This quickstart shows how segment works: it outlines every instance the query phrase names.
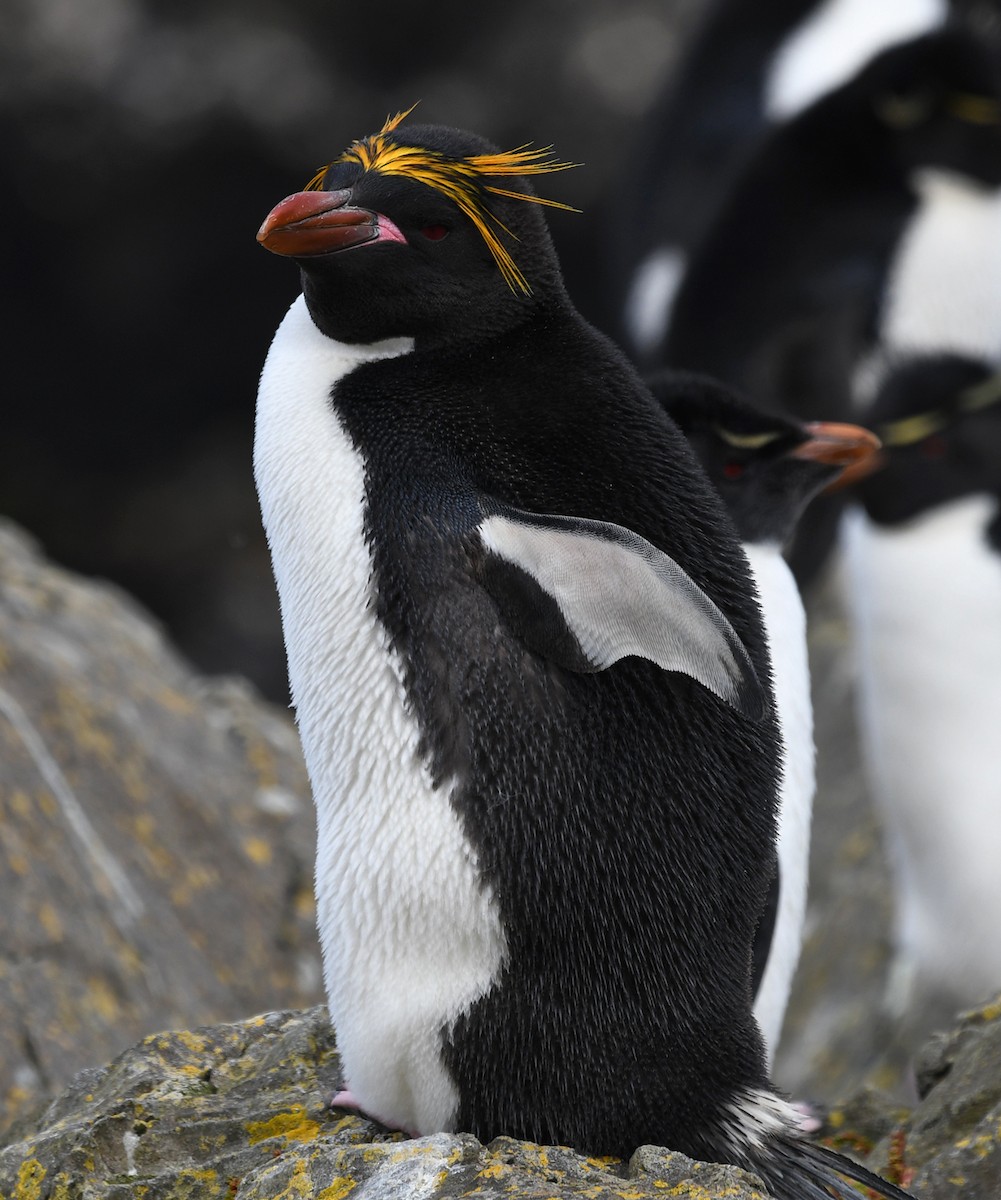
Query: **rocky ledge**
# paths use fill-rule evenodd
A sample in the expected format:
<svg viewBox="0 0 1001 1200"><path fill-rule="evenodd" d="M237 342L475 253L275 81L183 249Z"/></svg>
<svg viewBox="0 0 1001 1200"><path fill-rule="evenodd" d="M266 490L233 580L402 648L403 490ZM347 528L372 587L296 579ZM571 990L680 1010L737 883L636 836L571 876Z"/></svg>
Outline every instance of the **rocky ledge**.
<svg viewBox="0 0 1001 1200"><path fill-rule="evenodd" d="M137 1200L316 1197L320 1200L480 1196L587 1197L591 1200L644 1200L669 1196L765 1200L754 1178L732 1167L695 1163L681 1155L645 1146L628 1162L584 1157L564 1148L534 1146L501 1137L485 1147L472 1136L443 1134L413 1140L327 1105L340 1080L334 1037L323 1006L300 1012L272 1013L243 1022L150 1036L103 1068L83 1071L45 1113L36 1128L20 1131L21 1140L0 1153L0 1196L14 1200Z"/></svg>
<svg viewBox="0 0 1001 1200"><path fill-rule="evenodd" d="M267 1007L303 1007L323 999L312 902L313 812L299 746L288 715L262 703L241 680L206 680L188 667L141 608L115 587L80 578L47 561L27 535L0 520L0 913L0 1140L7 1123L55 1095L80 1070L106 1061L151 1030L235 1019Z"/></svg>
<svg viewBox="0 0 1001 1200"><path fill-rule="evenodd" d="M340 1082L339 1061L324 1007L304 1011L272 1013L242 1022L149 1036L103 1068L83 1070L37 1120L20 1124L13 1144L0 1153L0 1196L7 1200L163 1200L174 1198L253 1200L424 1198L511 1196L547 1200L652 1200L672 1196L700 1200L766 1200L759 1181L737 1168L699 1163L661 1148L641 1147L628 1162L585 1157L565 1148L535 1146L500 1137L486 1146L464 1133L408 1139L327 1104ZM931 1041L919 1065L920 1103L908 1112L869 1090L831 1113L827 1142L858 1155L924 1200L991 1200L1001 1194L1001 1000L965 1017L954 1031Z"/></svg>

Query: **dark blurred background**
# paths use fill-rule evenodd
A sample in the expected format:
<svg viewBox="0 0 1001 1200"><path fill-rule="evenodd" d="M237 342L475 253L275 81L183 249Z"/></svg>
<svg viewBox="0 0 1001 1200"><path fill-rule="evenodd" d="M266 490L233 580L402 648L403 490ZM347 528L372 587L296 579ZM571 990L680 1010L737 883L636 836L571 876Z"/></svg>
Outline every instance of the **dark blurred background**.
<svg viewBox="0 0 1001 1200"><path fill-rule="evenodd" d="M256 380L272 334L298 287L295 269L260 250L253 237L266 212L353 139L378 129L387 113L420 101L417 118L475 129L507 148L533 140L584 166L547 182L548 194L583 208L583 215L557 214L551 223L572 293L586 316L610 329L600 274L615 218L616 183L628 171L633 128L671 66L702 0L492 0L366 5L310 0L87 0L7 0L0 10L0 222L4 231L4 432L0 442L0 512L27 527L55 560L78 571L115 580L149 606L191 661L208 672L242 672L277 701L286 698L285 670L272 582L253 489L251 452Z"/></svg>

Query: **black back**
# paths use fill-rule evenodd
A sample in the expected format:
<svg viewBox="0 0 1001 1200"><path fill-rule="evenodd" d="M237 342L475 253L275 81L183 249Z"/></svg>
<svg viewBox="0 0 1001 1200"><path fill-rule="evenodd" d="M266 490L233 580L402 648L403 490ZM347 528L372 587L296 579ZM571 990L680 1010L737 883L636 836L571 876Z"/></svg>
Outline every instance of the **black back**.
<svg viewBox="0 0 1001 1200"><path fill-rule="evenodd" d="M721 606L767 676L763 642L731 531L669 423L640 394L624 363L570 313L548 315L544 346L534 322L492 343L490 359L505 364L501 373L477 358L430 353L374 365L344 381L334 400L368 462L368 522L376 566L378 610L406 664L407 687L436 774L464 781L455 798L484 876L498 900L511 954L503 980L452 1032L447 1057L463 1098L459 1125L487 1138L501 1132L621 1154L649 1139L712 1154L704 1136L719 1095L692 1096L686 1085L712 1061L725 1078L762 1079L757 1035L750 1018L750 946L771 860L774 728L750 724L689 681L630 658L599 674L571 674L534 657L498 620L488 597L468 578L469 534L483 496L531 512L577 515L624 524L672 555ZM614 1103L580 1095L581 1078L618 1079L627 1093Z"/></svg>

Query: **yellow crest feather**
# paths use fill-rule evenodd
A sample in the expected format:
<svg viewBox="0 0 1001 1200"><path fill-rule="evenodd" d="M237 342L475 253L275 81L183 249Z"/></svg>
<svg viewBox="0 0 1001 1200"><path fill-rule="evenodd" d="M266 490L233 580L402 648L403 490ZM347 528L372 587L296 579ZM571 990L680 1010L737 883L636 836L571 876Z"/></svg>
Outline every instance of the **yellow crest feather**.
<svg viewBox="0 0 1001 1200"><path fill-rule="evenodd" d="M339 157L316 173L303 190L319 190L326 171L335 163L357 163L366 171L409 178L437 190L453 202L473 223L483 238L509 287L528 295L532 290L500 238L499 233L518 239L484 203L484 192L569 211L579 211L568 204L487 184L482 180L492 177L536 175L569 169L579 164L554 159L552 147L534 148L527 144L510 151L451 158L438 151L402 144L388 137L413 110L412 106L388 118L378 133L355 142Z"/></svg>

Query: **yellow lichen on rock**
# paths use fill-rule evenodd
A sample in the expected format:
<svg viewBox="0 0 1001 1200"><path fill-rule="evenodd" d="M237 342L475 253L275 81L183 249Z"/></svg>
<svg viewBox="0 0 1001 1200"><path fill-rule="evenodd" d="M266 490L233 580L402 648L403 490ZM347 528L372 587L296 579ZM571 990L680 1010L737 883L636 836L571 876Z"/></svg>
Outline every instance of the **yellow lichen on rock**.
<svg viewBox="0 0 1001 1200"><path fill-rule="evenodd" d="M193 1032L181 1030L172 1032L169 1036L176 1042L181 1044L195 1054L204 1055L209 1048L209 1042L205 1036Z"/></svg>
<svg viewBox="0 0 1001 1200"><path fill-rule="evenodd" d="M87 979L86 990L87 1002L91 1010L110 1023L118 1019L120 1015L120 1005L107 980L100 976L93 976Z"/></svg>
<svg viewBox="0 0 1001 1200"><path fill-rule="evenodd" d="M499 1179L510 1173L513 1169L509 1164L495 1160L477 1172L477 1179L490 1180Z"/></svg>
<svg viewBox="0 0 1001 1200"><path fill-rule="evenodd" d="M242 848L249 859L259 865L266 865L271 862L273 856L272 847L263 837L249 837L244 840Z"/></svg>
<svg viewBox="0 0 1001 1200"><path fill-rule="evenodd" d="M356 1181L346 1176L342 1176L335 1179L325 1188L318 1193L316 1200L343 1200L358 1186Z"/></svg>
<svg viewBox="0 0 1001 1200"><path fill-rule="evenodd" d="M968 1016L984 1023L988 1023L1001 1018L1001 994L996 999L971 1012Z"/></svg>
<svg viewBox="0 0 1001 1200"><path fill-rule="evenodd" d="M289 1181L285 1188L274 1196L274 1200L307 1200L314 1196L313 1182L308 1169L308 1164L306 1160L299 1160L295 1164Z"/></svg>
<svg viewBox="0 0 1001 1200"><path fill-rule="evenodd" d="M998 1150L999 1146L999 1137L1001 1137L1001 1127L994 1133L984 1133L967 1136L957 1140L955 1144L957 1149L972 1149L978 1160L983 1160Z"/></svg>
<svg viewBox="0 0 1001 1200"><path fill-rule="evenodd" d="M54 905L48 902L43 902L38 909L38 919L50 941L58 943L63 940L65 933L63 924Z"/></svg>
<svg viewBox="0 0 1001 1200"><path fill-rule="evenodd" d="M220 1177L217 1171L209 1169L184 1168L178 1173L173 1183L172 1193L179 1200L214 1200L215 1197L223 1195L228 1191L228 1185Z"/></svg>
<svg viewBox="0 0 1001 1200"><path fill-rule="evenodd" d="M320 1125L307 1115L305 1108L298 1104L285 1112L279 1113L264 1122L249 1122L246 1126L249 1140L251 1145L276 1137L282 1137L288 1142L306 1142L314 1140L320 1131Z"/></svg>
<svg viewBox="0 0 1001 1200"><path fill-rule="evenodd" d="M64 1171L59 1173L54 1179L51 1190L49 1194L49 1200L70 1200L76 1193L73 1177Z"/></svg>
<svg viewBox="0 0 1001 1200"><path fill-rule="evenodd" d="M29 1158L22 1163L19 1169L13 1200L40 1200L43 1182L47 1173L46 1169L37 1158Z"/></svg>

